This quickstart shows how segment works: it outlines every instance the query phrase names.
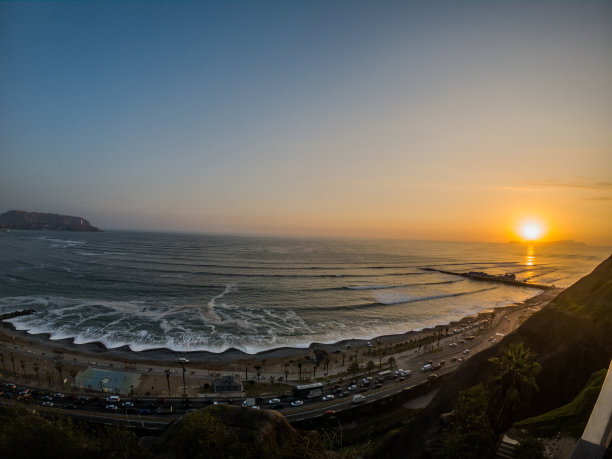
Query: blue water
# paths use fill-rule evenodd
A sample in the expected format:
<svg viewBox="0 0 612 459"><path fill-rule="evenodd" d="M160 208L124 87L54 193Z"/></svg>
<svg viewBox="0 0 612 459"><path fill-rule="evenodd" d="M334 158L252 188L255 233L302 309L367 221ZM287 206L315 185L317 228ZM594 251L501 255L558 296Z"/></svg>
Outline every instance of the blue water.
<svg viewBox="0 0 612 459"><path fill-rule="evenodd" d="M282 346L307 346L313 342L333 342L348 338L364 338L419 329L456 320L468 314L524 300L539 293L538 289L490 283L422 270L425 266L455 271L483 271L493 274L510 272L530 282L568 287L609 255L609 250L578 245L544 246L531 251L519 244L503 244L323 239L301 239L133 232L69 233L14 231L0 234L0 313L26 308L36 309L35 314L10 320L19 329L34 333L48 333L52 339L72 338L75 343L100 342L110 348L126 345L136 351L154 348L167 348L178 351L203 350L218 352L234 347L251 353Z"/></svg>

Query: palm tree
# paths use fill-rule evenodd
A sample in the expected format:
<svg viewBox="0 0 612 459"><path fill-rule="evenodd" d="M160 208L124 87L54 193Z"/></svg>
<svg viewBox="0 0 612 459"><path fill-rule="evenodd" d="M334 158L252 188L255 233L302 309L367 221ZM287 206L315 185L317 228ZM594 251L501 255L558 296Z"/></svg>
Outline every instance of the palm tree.
<svg viewBox="0 0 612 459"><path fill-rule="evenodd" d="M394 357L389 357L388 361L388 365L389 364L391 368L394 368L396 364L396 361Z"/></svg>
<svg viewBox="0 0 612 459"><path fill-rule="evenodd" d="M297 364L299 372L299 381L303 380L302 379L301 372L302 368L302 364L303 363L299 362Z"/></svg>
<svg viewBox="0 0 612 459"><path fill-rule="evenodd" d="M15 368L15 357L13 353L11 353L9 354L10 358L11 362L12 362L13 370L14 375L17 376L17 374Z"/></svg>
<svg viewBox="0 0 612 459"><path fill-rule="evenodd" d="M170 370L166 368L165 373L167 381L168 389L168 396L170 396L170 391L171 393L170 386Z"/></svg>
<svg viewBox="0 0 612 459"><path fill-rule="evenodd" d="M55 369L58 371L60 380L60 384L63 384L62 372L64 368L64 366L62 362L61 361L57 361L55 364Z"/></svg>
<svg viewBox="0 0 612 459"><path fill-rule="evenodd" d="M261 376L261 371L262 367L259 365L257 365L253 368L255 368L257 377L258 384L259 384Z"/></svg>
<svg viewBox="0 0 612 459"><path fill-rule="evenodd" d="M184 362L181 363L182 367L182 371L183 389L183 397L186 398L186 390L185 375L186 371Z"/></svg>
<svg viewBox="0 0 612 459"><path fill-rule="evenodd" d="M348 367L348 371L353 373L353 379L355 379L355 375L360 369L360 367L357 361L355 361Z"/></svg>
<svg viewBox="0 0 612 459"><path fill-rule="evenodd" d="M498 368L490 383L492 397L490 406L491 414L496 431L501 432L507 427L520 407L524 405L531 392L539 390L535 379L541 370L541 365L535 360L537 355L526 348L522 342L516 344L511 344L502 350L499 357L493 357L488 360Z"/></svg>
<svg viewBox="0 0 612 459"><path fill-rule="evenodd" d="M366 363L366 369L368 373L368 375L370 375L372 370L375 368L375 365L373 361L371 360Z"/></svg>
<svg viewBox="0 0 612 459"><path fill-rule="evenodd" d="M22 369L23 373L24 379L26 378L25 368L25 364L24 360L20 360L20 365Z"/></svg>
<svg viewBox="0 0 612 459"><path fill-rule="evenodd" d="M33 368L36 374L37 380L38 383L39 381L39 366L37 361L36 360L33 364Z"/></svg>
<svg viewBox="0 0 612 459"><path fill-rule="evenodd" d="M74 387L76 390L76 380L77 370L73 367L72 366L69 373L72 379L73 379Z"/></svg>

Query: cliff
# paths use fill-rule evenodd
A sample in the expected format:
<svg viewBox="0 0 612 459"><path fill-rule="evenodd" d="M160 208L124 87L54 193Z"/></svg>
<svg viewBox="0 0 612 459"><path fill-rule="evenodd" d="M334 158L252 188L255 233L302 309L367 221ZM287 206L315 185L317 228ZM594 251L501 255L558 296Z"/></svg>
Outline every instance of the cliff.
<svg viewBox="0 0 612 459"><path fill-rule="evenodd" d="M97 232L101 230L93 226L86 220L80 217L62 215L50 213L27 212L23 211L13 210L0 214L0 227L11 229L28 230L68 231Z"/></svg>
<svg viewBox="0 0 612 459"><path fill-rule="evenodd" d="M516 421L545 413L568 403L579 394L595 371L608 367L612 352L612 256L599 265L595 270L555 297L548 305L528 319L518 328L498 343L466 360L459 369L448 378L432 401L423 411L413 430L400 431L385 447L375 452L377 457L422 457L424 444L439 434L439 416L453 409L459 392L471 386L488 380L494 368L488 359L499 354L509 343L523 342L525 347L536 353L542 369L536 380L540 390L533 395L529 403L516 415Z"/></svg>

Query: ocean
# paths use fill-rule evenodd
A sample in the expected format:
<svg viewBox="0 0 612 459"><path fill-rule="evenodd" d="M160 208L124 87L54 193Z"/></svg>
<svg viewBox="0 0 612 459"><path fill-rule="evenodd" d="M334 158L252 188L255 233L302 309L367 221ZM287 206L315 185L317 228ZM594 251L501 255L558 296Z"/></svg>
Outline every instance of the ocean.
<svg viewBox="0 0 612 459"><path fill-rule="evenodd" d="M252 353L284 346L306 347L314 342L329 343L352 338L365 339L444 324L481 311L522 301L539 293L537 288L484 282L421 269L428 267L460 272L481 271L493 274L513 273L522 281L566 287L588 273L610 254L610 249L573 244L543 245L531 249L521 244L261 237L111 231L99 233L83 233L14 231L0 234L0 313L32 308L36 313L9 320L16 328L33 334L46 333L53 340L70 338L76 343L100 342L110 349L126 345L135 351L164 347L176 351L222 351L233 348Z"/></svg>

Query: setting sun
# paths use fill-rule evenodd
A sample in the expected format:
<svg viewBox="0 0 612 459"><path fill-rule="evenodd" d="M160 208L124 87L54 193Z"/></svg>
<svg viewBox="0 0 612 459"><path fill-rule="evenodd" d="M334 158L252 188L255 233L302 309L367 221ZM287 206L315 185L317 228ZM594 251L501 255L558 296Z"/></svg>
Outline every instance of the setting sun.
<svg viewBox="0 0 612 459"><path fill-rule="evenodd" d="M519 228L519 232L522 238L527 241L532 241L540 239L544 233L544 229L541 223L532 221L528 221L521 224Z"/></svg>

